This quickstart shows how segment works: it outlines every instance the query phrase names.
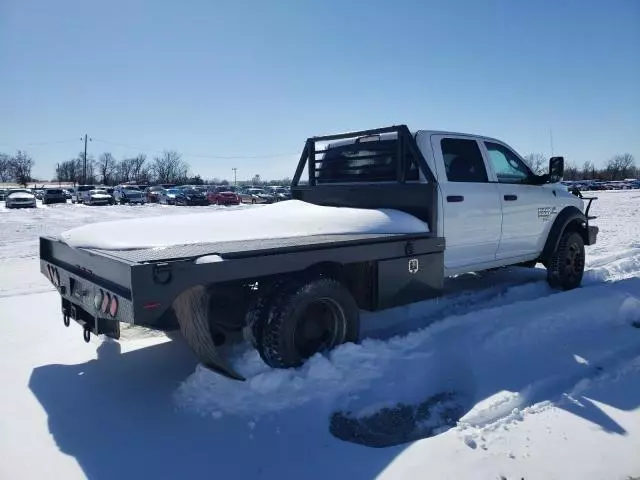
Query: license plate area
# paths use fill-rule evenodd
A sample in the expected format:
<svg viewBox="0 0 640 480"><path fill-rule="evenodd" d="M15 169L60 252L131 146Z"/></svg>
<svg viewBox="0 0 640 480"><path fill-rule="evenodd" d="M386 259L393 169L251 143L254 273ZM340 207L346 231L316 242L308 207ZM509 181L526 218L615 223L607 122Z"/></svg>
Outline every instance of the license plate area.
<svg viewBox="0 0 640 480"><path fill-rule="evenodd" d="M62 298L62 312L64 325L69 327L71 319L83 327L83 334L86 341L90 333L97 335L104 335L118 340L120 336L120 324L117 320L99 317L88 312L80 306L73 303L69 299Z"/></svg>

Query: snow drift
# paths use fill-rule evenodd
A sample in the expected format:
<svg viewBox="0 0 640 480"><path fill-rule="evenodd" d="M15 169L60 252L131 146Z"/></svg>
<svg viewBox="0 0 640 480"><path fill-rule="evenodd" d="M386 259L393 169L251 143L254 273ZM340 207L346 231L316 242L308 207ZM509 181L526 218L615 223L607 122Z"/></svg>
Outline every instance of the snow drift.
<svg viewBox="0 0 640 480"><path fill-rule="evenodd" d="M378 234L428 233L428 224L406 213L390 209L366 209L320 206L296 200L262 206L225 211L213 210L207 212L175 216L168 219L163 217L134 219L99 223L81 226L62 233L59 237L70 246L82 248L93 248L109 250L122 250L164 247L197 243L220 242L274 238L288 238L300 236L367 233Z"/></svg>

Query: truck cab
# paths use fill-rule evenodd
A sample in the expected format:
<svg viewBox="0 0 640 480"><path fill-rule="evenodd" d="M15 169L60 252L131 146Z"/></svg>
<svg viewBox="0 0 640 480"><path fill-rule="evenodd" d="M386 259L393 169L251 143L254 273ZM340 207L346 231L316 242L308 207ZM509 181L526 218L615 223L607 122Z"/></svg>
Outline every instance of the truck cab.
<svg viewBox="0 0 640 480"><path fill-rule="evenodd" d="M368 132L356 137L323 140L328 137L315 137L308 146L313 172L307 185L299 184L293 197L337 205L352 196L352 206L393 206L418 216L427 222L433 235L447 239L444 257L444 275L449 276L516 264L534 264L547 258L551 248L548 240L557 218L586 219L584 200L572 194L560 183L564 162L561 156L550 159L550 173L545 175L535 175L520 155L508 144L495 138L464 133L427 130L410 131L404 127L392 127ZM579 229L587 246L595 241L596 227L588 228L586 222ZM413 146L417 151L409 152Z"/></svg>
<svg viewBox="0 0 640 480"><path fill-rule="evenodd" d="M559 183L560 179L535 175L520 155L509 145L495 138L449 132L419 131L415 133L416 143L439 181L438 198L440 215L437 226L438 235L447 238L447 249L445 253L445 275L451 275L507 265L535 261L541 254L551 227L557 215L566 208L584 210L584 201L570 193Z"/></svg>

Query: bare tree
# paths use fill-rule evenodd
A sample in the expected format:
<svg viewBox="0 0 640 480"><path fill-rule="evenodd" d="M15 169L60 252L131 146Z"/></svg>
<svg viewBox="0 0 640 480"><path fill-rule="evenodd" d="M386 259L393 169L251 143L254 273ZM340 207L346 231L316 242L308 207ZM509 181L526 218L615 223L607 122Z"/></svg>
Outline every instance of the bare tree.
<svg viewBox="0 0 640 480"><path fill-rule="evenodd" d="M608 161L606 170L610 173L611 180L621 180L627 178L632 174L635 173L635 161L633 155L627 153L622 154L618 154Z"/></svg>
<svg viewBox="0 0 640 480"><path fill-rule="evenodd" d="M593 163L589 161L585 161L582 167L581 174L582 179L593 179L595 176L595 167Z"/></svg>
<svg viewBox="0 0 640 480"><path fill-rule="evenodd" d="M525 156L524 159L527 164L535 174L540 175L547 172L548 161L545 155L538 153L532 153Z"/></svg>
<svg viewBox="0 0 640 480"><path fill-rule="evenodd" d="M580 177L580 173L578 168L574 163L568 162L565 165L563 178L566 180L578 180Z"/></svg>
<svg viewBox="0 0 640 480"><path fill-rule="evenodd" d="M157 182L160 183L178 183L185 180L188 174L188 166L181 158L180 154L174 151L164 151L162 155L155 157L151 168Z"/></svg>
<svg viewBox="0 0 640 480"><path fill-rule="evenodd" d="M11 175L10 162L10 156L4 153L0 153L0 182L5 182L9 181Z"/></svg>
<svg viewBox="0 0 640 480"><path fill-rule="evenodd" d="M104 185L109 185L113 178L114 174L116 170L117 163L112 154L108 152L104 152L99 158L98 162L98 166L99 174L101 178Z"/></svg>
<svg viewBox="0 0 640 480"><path fill-rule="evenodd" d="M145 170L145 166L146 156L145 154L140 154L130 160L131 164L131 175L132 179L141 184L143 181L141 178L142 174Z"/></svg>
<svg viewBox="0 0 640 480"><path fill-rule="evenodd" d="M15 156L10 159L10 167L11 177L18 183L26 187L26 186L31 179L31 172L34 162L31 156L25 151L18 150Z"/></svg>

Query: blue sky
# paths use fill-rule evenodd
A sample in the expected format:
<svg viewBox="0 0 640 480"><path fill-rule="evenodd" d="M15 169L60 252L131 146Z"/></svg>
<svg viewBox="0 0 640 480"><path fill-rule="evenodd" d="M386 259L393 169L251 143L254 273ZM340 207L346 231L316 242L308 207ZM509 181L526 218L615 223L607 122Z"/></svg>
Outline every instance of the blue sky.
<svg viewBox="0 0 640 480"><path fill-rule="evenodd" d="M11 153L20 147L29 151L36 161L35 174L51 178L55 163L75 156L81 148L80 136L86 132L95 139L89 146L90 155L110 151L117 157L174 149L182 152L192 171L207 177L232 177L231 168L237 166L239 180L258 174L268 178L290 176L306 136L406 122L412 129L427 128L474 132L499 137L524 154L532 152L550 153L549 128L553 130L555 152L580 165L587 160L600 164L618 152L631 152L640 164L640 0L580 1L513 1L509 0L461 1L313 1L111 0L105 3L74 0L0 0L0 151ZM246 158L257 155L278 155L270 158Z"/></svg>

